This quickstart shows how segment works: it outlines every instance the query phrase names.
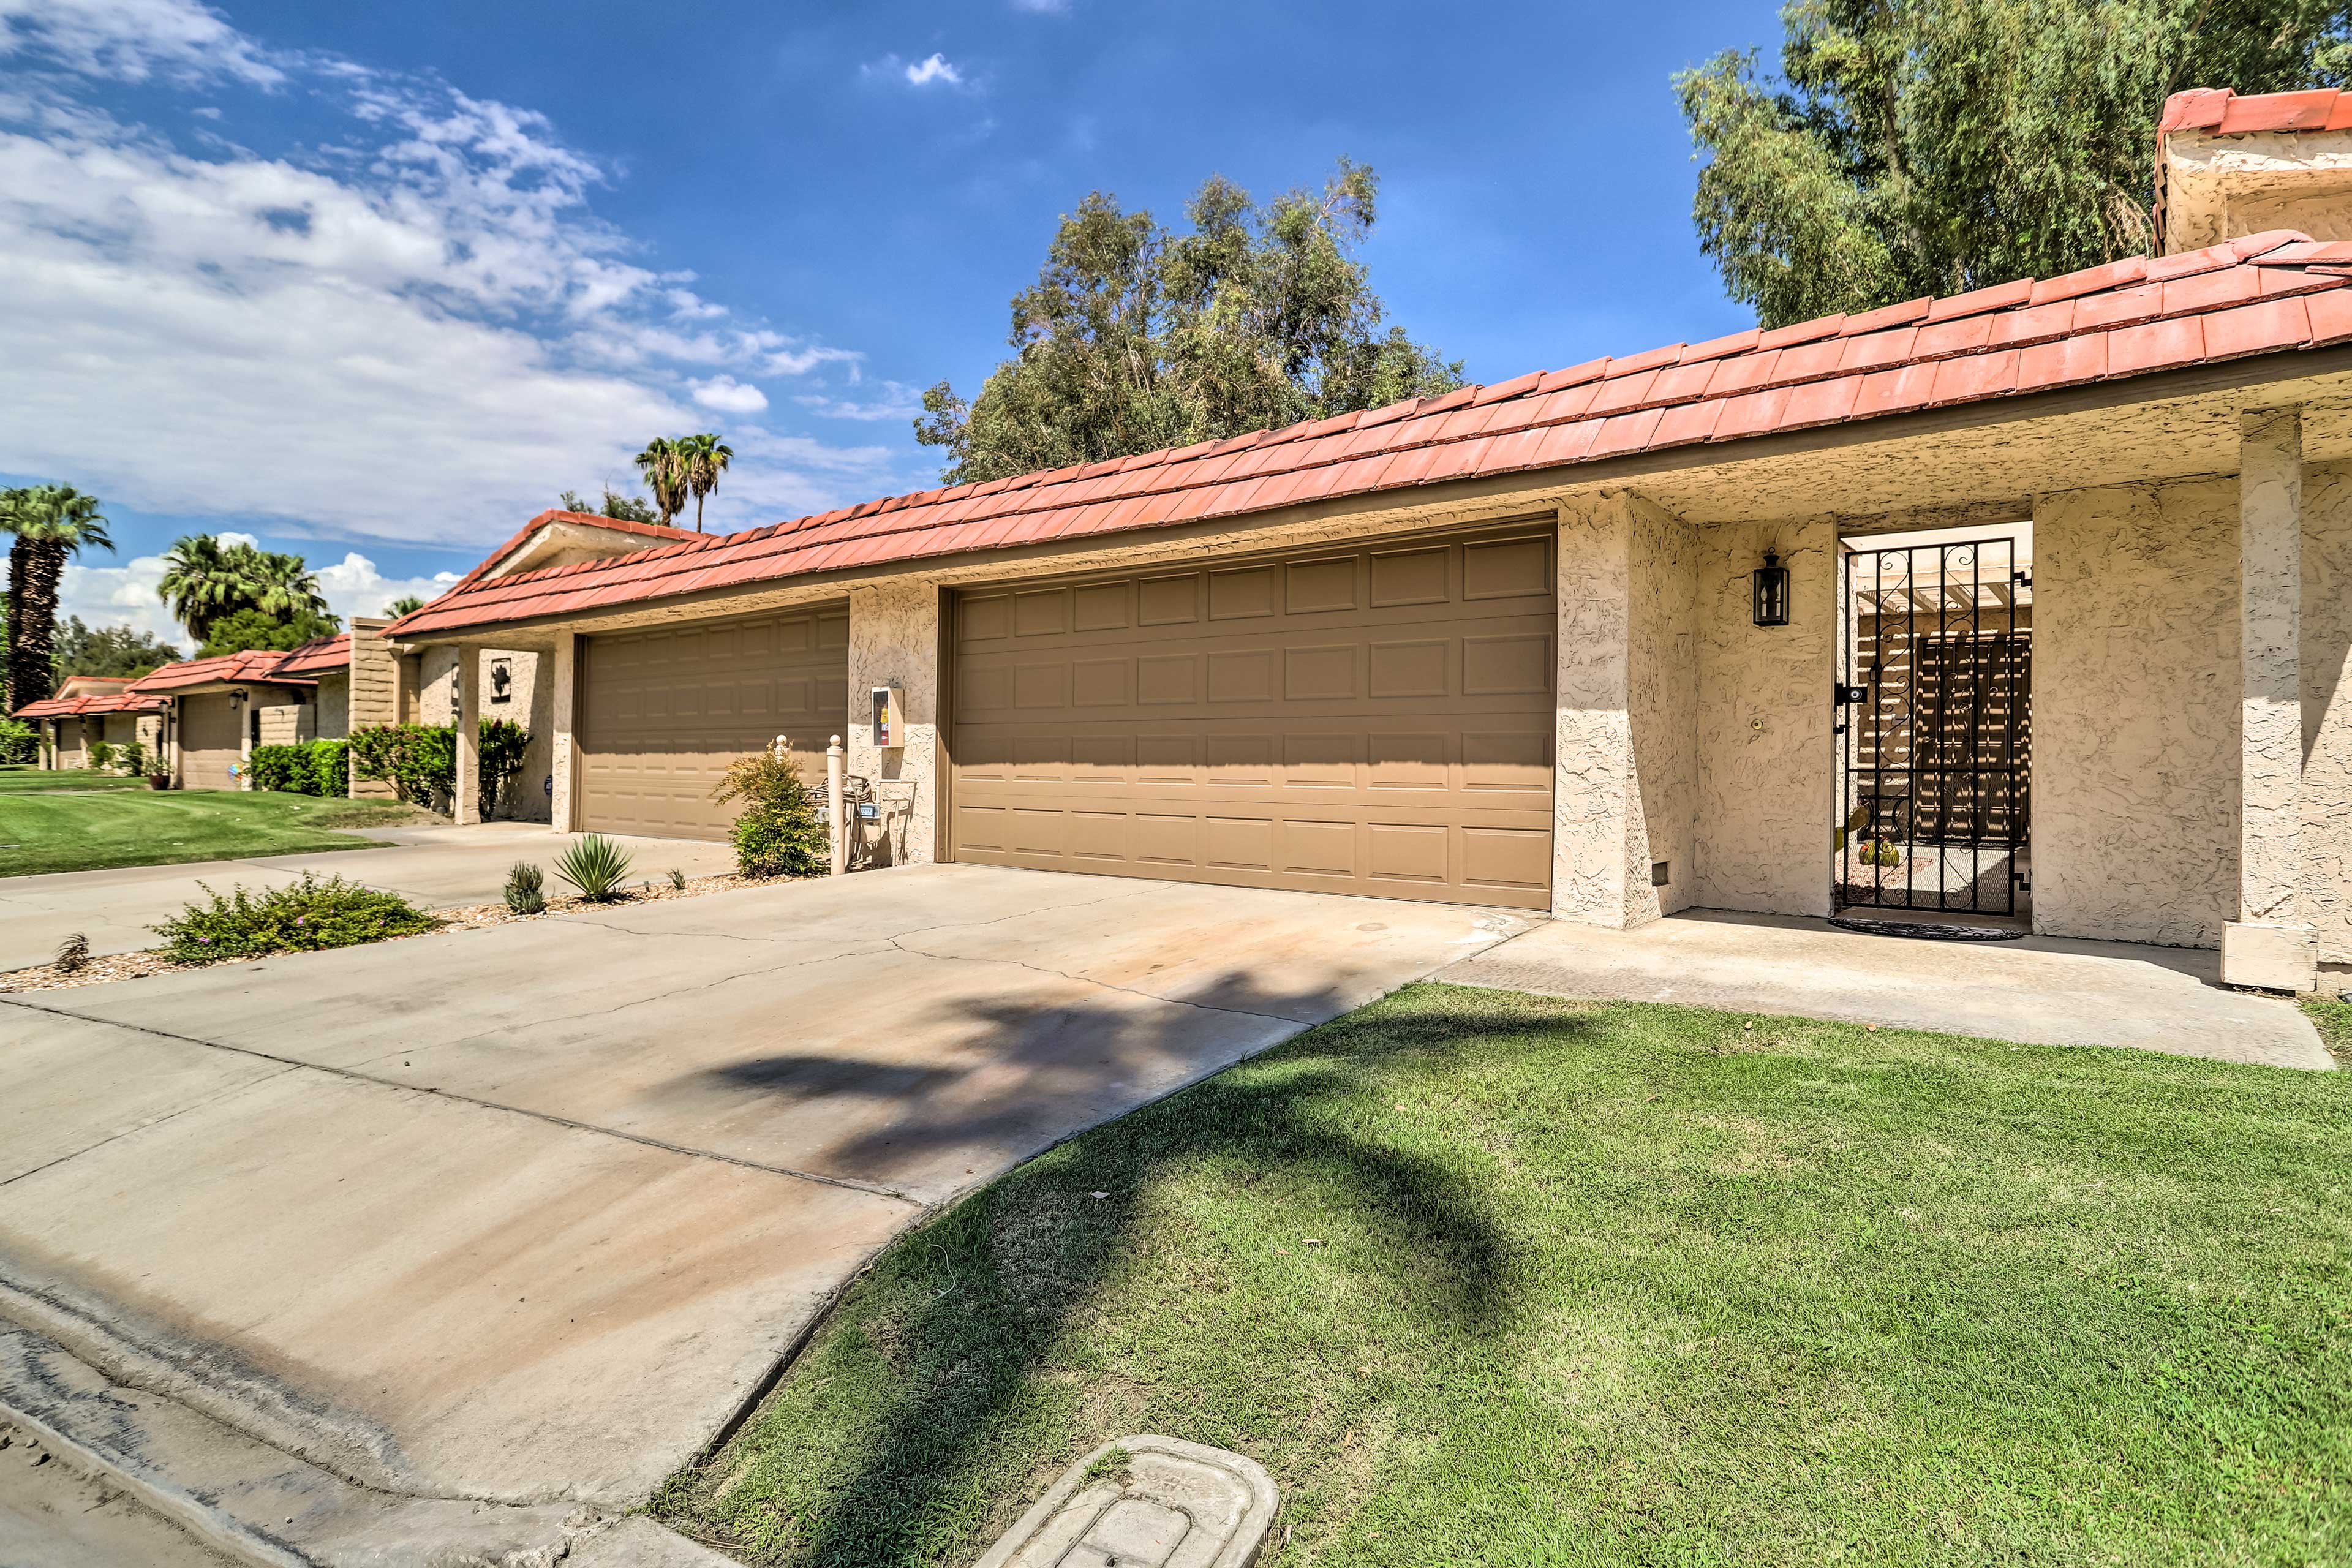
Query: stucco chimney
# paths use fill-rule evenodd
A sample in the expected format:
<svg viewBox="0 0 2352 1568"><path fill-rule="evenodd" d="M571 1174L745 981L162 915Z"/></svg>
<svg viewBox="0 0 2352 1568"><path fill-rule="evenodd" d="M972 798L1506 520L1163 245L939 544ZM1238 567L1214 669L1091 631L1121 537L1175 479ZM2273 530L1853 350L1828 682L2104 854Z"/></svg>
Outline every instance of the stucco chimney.
<svg viewBox="0 0 2352 1568"><path fill-rule="evenodd" d="M2159 253L2169 255L2252 234L2292 228L2318 240L2352 240L2352 94L2328 89L2240 97L2227 89L2202 89L2172 95L2159 122L2156 167L2156 216Z"/></svg>

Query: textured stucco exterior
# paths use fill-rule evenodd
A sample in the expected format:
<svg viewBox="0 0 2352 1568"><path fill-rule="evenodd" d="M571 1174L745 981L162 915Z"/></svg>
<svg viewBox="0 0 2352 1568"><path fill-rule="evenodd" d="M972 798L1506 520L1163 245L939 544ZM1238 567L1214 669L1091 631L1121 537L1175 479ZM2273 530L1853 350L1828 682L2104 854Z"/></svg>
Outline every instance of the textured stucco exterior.
<svg viewBox="0 0 2352 1568"><path fill-rule="evenodd" d="M1627 925L1636 925L1690 906L1694 898L1698 778L1697 531L1691 524L1637 496L1631 517L1629 649L1629 710L1636 787L1627 837ZM1653 867L1666 866L1664 886L1653 882Z"/></svg>
<svg viewBox="0 0 2352 1568"><path fill-rule="evenodd" d="M1822 517L1768 523L1717 525L1698 532L1696 617L1697 668L1696 879L1691 901L1699 907L1801 915L1831 913L1829 847L1835 784L1832 704L1839 589L1837 521ZM1751 624L1751 575L1769 548L1790 571L1790 624L1774 628Z"/></svg>
<svg viewBox="0 0 2352 1568"><path fill-rule="evenodd" d="M894 837L892 850L901 863L926 863L935 858L940 811L938 730L940 588L929 580L908 579L852 592L849 603L847 773L872 780L886 805L898 791L884 785L910 785L912 796L901 839ZM877 746L870 692L882 685L901 689L906 744L885 750Z"/></svg>
<svg viewBox="0 0 2352 1568"><path fill-rule="evenodd" d="M2315 927L2320 964L2337 974L2352 968L2352 464L2306 465L2303 488L2302 618L2301 675L2303 698L2302 900L2300 917Z"/></svg>
<svg viewBox="0 0 2352 1568"><path fill-rule="evenodd" d="M475 659L481 717L509 720L524 726L530 736L521 768L499 803L498 819L551 822L554 750L552 682L540 679L541 655L534 652L483 648L465 650ZM420 656L415 700L415 722L443 726L456 722L458 708L457 668L461 647L457 645L429 645ZM502 662L508 672L507 700L498 702L495 668Z"/></svg>
<svg viewBox="0 0 2352 1568"><path fill-rule="evenodd" d="M1559 510L1552 911L1556 917L1618 929L1640 925L1691 903L1698 770L1694 729L1698 704L1696 637L1697 531L1687 523L1631 492L1577 498ZM1662 860L1672 868L1668 886L1653 886L1652 867Z"/></svg>
<svg viewBox="0 0 2352 1568"><path fill-rule="evenodd" d="M2238 481L2231 476L2162 484L2110 487L2044 496L2035 508L2033 902L2037 930L2059 935L2210 948L2236 910L2239 745Z"/></svg>

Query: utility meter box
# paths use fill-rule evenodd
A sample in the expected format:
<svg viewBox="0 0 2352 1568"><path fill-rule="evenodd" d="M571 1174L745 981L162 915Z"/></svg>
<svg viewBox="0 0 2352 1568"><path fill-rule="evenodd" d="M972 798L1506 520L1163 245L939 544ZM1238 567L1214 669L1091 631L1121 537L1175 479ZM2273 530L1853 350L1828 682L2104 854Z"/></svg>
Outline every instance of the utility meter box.
<svg viewBox="0 0 2352 1568"><path fill-rule="evenodd" d="M905 737L902 692L896 687L884 686L872 688L874 744L879 749L903 747L906 742Z"/></svg>

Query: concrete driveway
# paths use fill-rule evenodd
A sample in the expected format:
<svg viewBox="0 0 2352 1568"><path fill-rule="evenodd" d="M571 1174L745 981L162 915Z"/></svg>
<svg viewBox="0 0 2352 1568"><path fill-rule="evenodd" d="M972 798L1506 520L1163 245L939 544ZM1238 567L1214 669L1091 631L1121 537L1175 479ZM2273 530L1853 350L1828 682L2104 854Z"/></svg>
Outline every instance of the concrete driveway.
<svg viewBox="0 0 2352 1568"><path fill-rule="evenodd" d="M0 997L0 1399L232 1545L247 1531L331 1562L424 1542L526 1552L640 1501L749 1400L830 1298L880 1246L933 1207L1053 1143L1526 928L1496 911L947 865L731 893L61 992Z"/></svg>
<svg viewBox="0 0 2352 1568"><path fill-rule="evenodd" d="M95 954L128 952L155 945L151 926L204 894L200 883L225 891L237 885L257 888L292 883L307 871L340 876L401 895L430 909L495 901L512 863L526 858L550 869L569 841L541 824L496 823L461 828L442 825L352 830L383 846L382 849L349 849L198 863L0 878L0 972L49 962L66 931L86 933ZM734 870L732 848L725 844L612 836L633 854L636 873L656 880L672 866L694 877ZM562 890L550 870L550 891Z"/></svg>

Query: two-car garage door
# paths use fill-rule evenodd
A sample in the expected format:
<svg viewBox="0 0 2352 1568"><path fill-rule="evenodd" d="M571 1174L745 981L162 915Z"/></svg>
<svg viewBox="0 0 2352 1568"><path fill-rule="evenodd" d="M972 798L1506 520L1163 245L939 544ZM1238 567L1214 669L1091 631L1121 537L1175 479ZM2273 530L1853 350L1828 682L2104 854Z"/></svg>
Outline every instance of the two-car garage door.
<svg viewBox="0 0 2352 1568"><path fill-rule="evenodd" d="M953 855L961 861L1540 909L1549 903L1554 728L1553 530L1538 526L1206 563L1198 567L1000 585L957 595L949 735Z"/></svg>
<svg viewBox="0 0 2352 1568"><path fill-rule="evenodd" d="M577 781L581 826L595 831L709 839L725 838L737 807L716 805L709 797L728 763L785 735L803 778L822 784L827 740L846 728L847 608L837 604L780 614L593 637L581 647Z"/></svg>

